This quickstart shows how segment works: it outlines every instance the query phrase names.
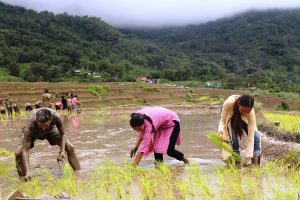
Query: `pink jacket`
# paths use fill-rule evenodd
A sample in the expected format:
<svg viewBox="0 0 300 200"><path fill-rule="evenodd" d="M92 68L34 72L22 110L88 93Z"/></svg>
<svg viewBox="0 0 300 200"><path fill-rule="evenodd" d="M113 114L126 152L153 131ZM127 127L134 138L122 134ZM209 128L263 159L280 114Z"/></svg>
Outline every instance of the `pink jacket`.
<svg viewBox="0 0 300 200"><path fill-rule="evenodd" d="M154 150L157 153L166 153L169 145L169 140L175 125L174 120L180 122L180 120L176 113L172 111L162 107L145 107L142 109L137 111L136 113L140 113L149 116L152 120L154 128L154 133L152 133L152 125L148 120L144 119L144 124L145 128L140 133L143 139L139 147L139 152L142 152L146 156ZM180 145L180 132L177 139L177 144Z"/></svg>

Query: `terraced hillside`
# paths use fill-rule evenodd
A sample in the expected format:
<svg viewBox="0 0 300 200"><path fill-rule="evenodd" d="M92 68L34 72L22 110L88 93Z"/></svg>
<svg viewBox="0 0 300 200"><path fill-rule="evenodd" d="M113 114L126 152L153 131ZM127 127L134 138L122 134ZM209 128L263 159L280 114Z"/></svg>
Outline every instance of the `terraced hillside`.
<svg viewBox="0 0 300 200"><path fill-rule="evenodd" d="M58 83L47 83L43 82L33 83L14 83L9 82L0 84L0 97L4 99L9 98L13 103L19 98L22 105L26 103L34 104L36 101L41 100L42 93L44 88L49 89L50 93L56 97L55 102L60 101L62 95L65 95L72 90L74 94L79 96L79 100L83 108L94 108L104 106L125 106L142 104L149 105L185 104L187 103L196 104L203 104L207 105L216 104L221 104L225 98L232 94L240 94L250 92L248 91L225 90L221 89L199 88L191 88L177 87L159 84L154 84L150 85L139 83L74 83L70 82ZM256 97L256 100L262 103L263 109L270 109L279 104L284 100L280 98L272 96L269 94L262 94ZM105 86L108 90L101 93L96 96L85 87L92 85L100 87ZM295 102L287 101L291 109L295 109L299 106L299 102Z"/></svg>

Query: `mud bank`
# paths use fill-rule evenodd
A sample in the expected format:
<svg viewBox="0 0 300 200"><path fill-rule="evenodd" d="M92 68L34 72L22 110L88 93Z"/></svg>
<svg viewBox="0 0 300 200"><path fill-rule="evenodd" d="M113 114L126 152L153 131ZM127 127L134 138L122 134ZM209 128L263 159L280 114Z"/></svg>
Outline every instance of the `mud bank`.
<svg viewBox="0 0 300 200"><path fill-rule="evenodd" d="M286 157L290 152L295 151L299 152L300 150L300 144L294 142L290 142L279 140L273 137L268 136L266 133L263 133L261 138L262 140L262 154L263 158L267 160L282 159L286 158ZM296 162L300 161L300 160L299 156L296 161Z"/></svg>

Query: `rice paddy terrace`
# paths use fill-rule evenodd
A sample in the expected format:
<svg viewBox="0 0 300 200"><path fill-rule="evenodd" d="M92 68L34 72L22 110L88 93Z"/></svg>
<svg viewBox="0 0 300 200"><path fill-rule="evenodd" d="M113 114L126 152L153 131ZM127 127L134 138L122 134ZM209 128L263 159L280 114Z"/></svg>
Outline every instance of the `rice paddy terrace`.
<svg viewBox="0 0 300 200"><path fill-rule="evenodd" d="M229 95L234 94L250 93L250 91L224 90L225 89L198 88L194 88L178 87L160 84L124 83L77 83L69 82L51 83L43 82L31 83L8 82L0 84L0 97L3 99L9 98L13 103L19 98L22 106L26 103L31 103L33 106L36 101L41 100L43 89L47 88L52 95L56 97L55 102L60 101L62 95L65 95L72 90L74 94L78 95L82 108L94 108L104 106L126 106L143 104L148 105L165 105L190 103L208 105L216 105L221 104ZM255 97L258 102L262 103L262 109L270 109L277 105L281 104L284 99L263 93ZM105 87L109 89L101 91L96 95L87 89L87 86ZM289 105L291 110L295 109L299 106L299 102L286 101Z"/></svg>

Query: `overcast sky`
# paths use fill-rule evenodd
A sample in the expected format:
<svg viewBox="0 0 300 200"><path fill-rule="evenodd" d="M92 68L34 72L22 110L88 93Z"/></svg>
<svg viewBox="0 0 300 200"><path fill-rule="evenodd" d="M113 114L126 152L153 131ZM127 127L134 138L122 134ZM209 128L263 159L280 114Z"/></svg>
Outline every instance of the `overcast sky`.
<svg viewBox="0 0 300 200"><path fill-rule="evenodd" d="M46 10L56 13L61 13L66 12L70 14L81 15L95 16L99 17L106 22L114 26L120 27L127 26L162 26L177 25L198 24L246 11L250 9L264 9L281 8L285 9L292 8L300 8L300 0L1 0L4 2L14 5L18 5L35 10L40 11Z"/></svg>

